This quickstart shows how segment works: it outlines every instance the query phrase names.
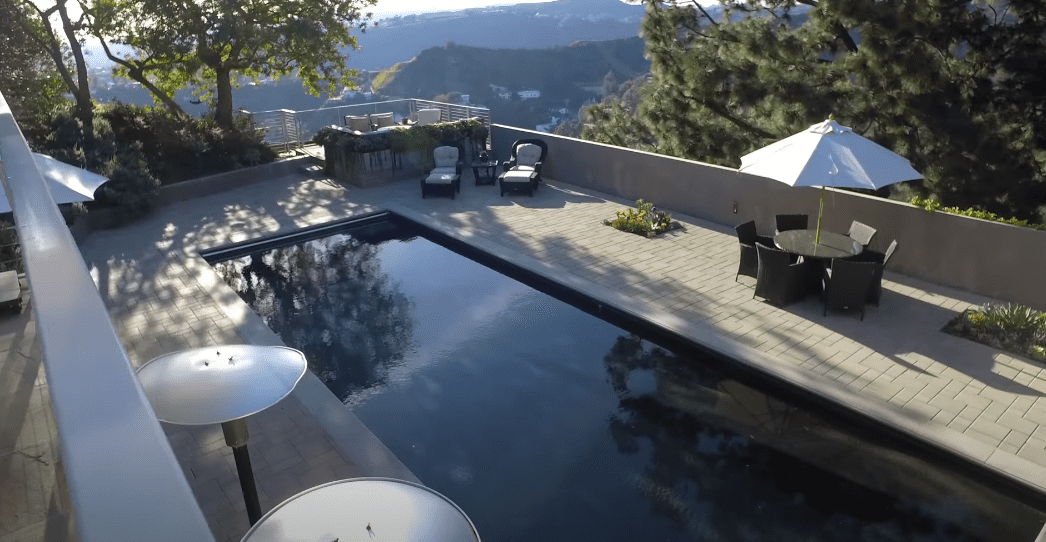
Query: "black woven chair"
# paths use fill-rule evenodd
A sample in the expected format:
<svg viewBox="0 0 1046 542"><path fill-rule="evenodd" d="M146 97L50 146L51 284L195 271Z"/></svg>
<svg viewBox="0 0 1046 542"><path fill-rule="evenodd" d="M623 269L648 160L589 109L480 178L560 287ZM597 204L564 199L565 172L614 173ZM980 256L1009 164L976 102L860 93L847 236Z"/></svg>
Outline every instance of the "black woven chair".
<svg viewBox="0 0 1046 542"><path fill-rule="evenodd" d="M511 148L510 158L503 164L504 172L498 178L501 196L510 191L527 191L532 197L542 180L541 174L543 163L548 155L548 145L541 139L522 139L514 142ZM526 151L520 157L520 149L525 147Z"/></svg>
<svg viewBox="0 0 1046 542"><path fill-rule="evenodd" d="M804 289L804 277L807 271L806 265L801 261L793 262L793 255L787 252L770 247L758 242L756 246L758 260L757 283L753 297L762 297L772 304L782 307L799 300L803 297Z"/></svg>
<svg viewBox="0 0 1046 542"><path fill-rule="evenodd" d="M776 216L776 228L777 234L784 231L808 229L809 217L805 214L780 214Z"/></svg>
<svg viewBox="0 0 1046 542"><path fill-rule="evenodd" d="M844 310L859 310L863 321L865 305L869 290L875 277L878 264L874 262L865 262L837 259L832 259L831 267L824 272L822 300L824 307L823 315L827 315L828 308Z"/></svg>
<svg viewBox="0 0 1046 542"><path fill-rule="evenodd" d="M876 273L866 299L866 303L874 303L879 307L881 296L881 283L885 266L897 248L898 242L894 239L890 244L885 252L879 252L872 250L866 250L856 257L851 259L851 261L871 262L876 264Z"/></svg>
<svg viewBox="0 0 1046 542"><path fill-rule="evenodd" d="M755 221L750 221L735 227L740 245L740 261L737 273L735 276L735 283L740 274L756 278L758 269L758 259L755 244L758 242L771 247L774 243L770 237L758 235Z"/></svg>
<svg viewBox="0 0 1046 542"><path fill-rule="evenodd" d="M855 220L853 221L848 234L850 238L858 242L863 246L867 246L871 241L878 230Z"/></svg>

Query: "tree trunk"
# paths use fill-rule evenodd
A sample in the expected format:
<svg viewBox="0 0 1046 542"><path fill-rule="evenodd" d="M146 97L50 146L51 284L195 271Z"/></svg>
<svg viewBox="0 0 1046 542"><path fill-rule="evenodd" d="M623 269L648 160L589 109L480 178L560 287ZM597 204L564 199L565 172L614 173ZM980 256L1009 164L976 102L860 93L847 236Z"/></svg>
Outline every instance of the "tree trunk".
<svg viewBox="0 0 1046 542"><path fill-rule="evenodd" d="M61 0L56 4L63 26L67 41L75 63L77 82L76 86L72 88L76 103L77 115L82 124L85 150L94 150L94 135L93 123L94 113L88 78L88 72L81 45L74 24L69 17L68 11L64 0Z"/></svg>
<svg viewBox="0 0 1046 542"><path fill-rule="evenodd" d="M231 69L223 67L215 68L216 74L216 91L215 120L219 127L225 130L231 130L233 127L233 109L231 75Z"/></svg>

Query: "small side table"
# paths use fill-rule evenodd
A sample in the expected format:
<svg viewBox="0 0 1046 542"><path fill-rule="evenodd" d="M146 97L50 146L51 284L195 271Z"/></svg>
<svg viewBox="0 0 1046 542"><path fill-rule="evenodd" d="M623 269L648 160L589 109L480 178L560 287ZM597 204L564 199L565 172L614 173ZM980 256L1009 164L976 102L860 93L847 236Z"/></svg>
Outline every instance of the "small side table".
<svg viewBox="0 0 1046 542"><path fill-rule="evenodd" d="M474 177L476 186L485 185L495 185L497 178L497 174L496 169L500 161L494 160L487 162L473 162L471 165L474 173Z"/></svg>

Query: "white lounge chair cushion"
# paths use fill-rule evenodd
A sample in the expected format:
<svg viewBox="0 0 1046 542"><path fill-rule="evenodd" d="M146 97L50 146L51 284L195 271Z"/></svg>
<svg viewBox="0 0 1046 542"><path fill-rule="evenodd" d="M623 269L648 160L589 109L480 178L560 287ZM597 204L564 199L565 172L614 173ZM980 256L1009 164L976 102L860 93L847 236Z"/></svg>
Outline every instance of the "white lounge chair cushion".
<svg viewBox="0 0 1046 542"><path fill-rule="evenodd" d="M518 166L527 166L532 168L541 159L541 148L534 144L527 143L517 147L516 158L516 162Z"/></svg>
<svg viewBox="0 0 1046 542"><path fill-rule="evenodd" d="M351 130L362 132L371 132L371 127L370 122L367 116L352 116L350 115L345 117L346 125Z"/></svg>
<svg viewBox="0 0 1046 542"><path fill-rule="evenodd" d="M509 183L531 183L536 174L531 167L527 170L513 169L505 173L504 172L503 181Z"/></svg>
<svg viewBox="0 0 1046 542"><path fill-rule="evenodd" d="M454 169L458 160L458 148L451 146L444 146L434 149L434 160L437 168L443 168L447 167Z"/></svg>
<svg viewBox="0 0 1046 542"><path fill-rule="evenodd" d="M437 168L424 180L428 184L451 184L460 177L455 171L454 168L449 168L449 172L446 168Z"/></svg>
<svg viewBox="0 0 1046 542"><path fill-rule="evenodd" d="M422 126L439 122L441 119L441 110L437 109L421 109L417 111L417 124Z"/></svg>
<svg viewBox="0 0 1046 542"><path fill-rule="evenodd" d="M379 128L394 126L395 122L393 115L390 111L389 113L371 114L370 116L371 122L375 124Z"/></svg>

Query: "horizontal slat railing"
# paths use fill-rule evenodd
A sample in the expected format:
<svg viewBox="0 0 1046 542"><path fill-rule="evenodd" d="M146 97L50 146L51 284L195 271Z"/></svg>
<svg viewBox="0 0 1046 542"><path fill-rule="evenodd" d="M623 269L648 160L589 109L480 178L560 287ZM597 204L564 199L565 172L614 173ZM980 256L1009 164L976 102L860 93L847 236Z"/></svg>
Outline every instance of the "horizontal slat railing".
<svg viewBox="0 0 1046 542"><path fill-rule="evenodd" d="M75 513L78 537L81 542L148 540L154 542L215 541L206 520L114 330L106 310L69 231L37 167L5 99L0 94L0 176L13 211L31 295L36 327L42 346L46 374L58 432L64 471Z"/></svg>

